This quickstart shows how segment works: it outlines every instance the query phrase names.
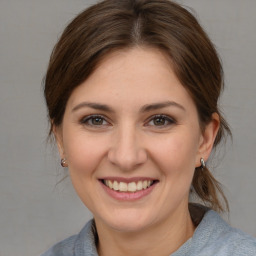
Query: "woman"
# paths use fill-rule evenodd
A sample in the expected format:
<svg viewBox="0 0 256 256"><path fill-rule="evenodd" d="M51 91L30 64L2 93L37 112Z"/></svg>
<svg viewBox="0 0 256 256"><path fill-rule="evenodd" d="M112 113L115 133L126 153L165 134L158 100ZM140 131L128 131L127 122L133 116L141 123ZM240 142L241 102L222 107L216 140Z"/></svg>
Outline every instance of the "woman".
<svg viewBox="0 0 256 256"><path fill-rule="evenodd" d="M221 211L228 207L226 199L218 183L207 168L206 164L211 152L230 131L218 108L218 99L223 86L222 68L215 49L205 33L196 20L189 12L177 4L166 0L106 0L91 7L80 14L68 25L52 53L45 81L45 96L51 124L50 134L53 133L56 139L63 167L68 167L72 182L80 198L93 214L94 219L86 224L80 233L57 244L43 255L101 255L160 255L256 255L256 240L232 228L220 218L214 210ZM189 204L189 196L193 191L207 207ZM224 207L217 194L222 196Z"/></svg>

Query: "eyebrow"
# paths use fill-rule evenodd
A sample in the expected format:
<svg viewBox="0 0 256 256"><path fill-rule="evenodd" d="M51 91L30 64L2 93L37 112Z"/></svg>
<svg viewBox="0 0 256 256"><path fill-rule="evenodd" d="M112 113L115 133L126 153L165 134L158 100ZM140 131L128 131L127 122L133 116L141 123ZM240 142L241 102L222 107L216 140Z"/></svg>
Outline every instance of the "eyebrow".
<svg viewBox="0 0 256 256"><path fill-rule="evenodd" d="M149 112L153 110L156 110L168 107L176 107L184 111L186 111L184 107L176 102L172 101L164 101L166 102L161 102L150 104L145 105L140 108L139 112ZM113 113L114 111L112 108L105 104L96 103L88 102L83 102L79 104L72 109L72 112L77 111L77 110L82 108L87 107L94 109Z"/></svg>
<svg viewBox="0 0 256 256"><path fill-rule="evenodd" d="M87 107L98 110L100 110L108 112L114 112L114 110L110 107L108 105L97 103L85 102L83 102L79 104L72 109L72 113L73 112L77 110L82 108Z"/></svg>
<svg viewBox="0 0 256 256"><path fill-rule="evenodd" d="M176 102L172 101L164 101L166 102L162 102L151 104L150 104L143 106L140 110L140 112L148 112L154 110L156 110L168 107L176 107L184 111L186 111L184 107Z"/></svg>

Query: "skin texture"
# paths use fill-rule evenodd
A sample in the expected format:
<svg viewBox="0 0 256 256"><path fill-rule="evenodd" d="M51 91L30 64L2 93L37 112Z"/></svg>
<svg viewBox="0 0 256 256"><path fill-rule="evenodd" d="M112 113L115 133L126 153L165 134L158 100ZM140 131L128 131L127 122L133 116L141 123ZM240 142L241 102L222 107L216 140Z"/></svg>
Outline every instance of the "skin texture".
<svg viewBox="0 0 256 256"><path fill-rule="evenodd" d="M156 49L138 47L112 53L105 58L91 76L73 91L68 101L62 125L54 128L61 157L65 157L69 166L70 177L78 195L86 206L90 209L94 216L99 237L98 251L100 255L168 255L179 248L193 234L194 228L188 210L188 200L190 187L195 168L200 166L200 158L208 159L219 125L218 115L213 114L213 119L205 128L202 135L195 104L172 70L171 63L162 52ZM120 200L108 195L101 180L107 177L124 178L134 178L141 177L150 178L157 181L150 193L136 200ZM155 106L160 103L168 106ZM154 115L164 115L159 118Z"/></svg>

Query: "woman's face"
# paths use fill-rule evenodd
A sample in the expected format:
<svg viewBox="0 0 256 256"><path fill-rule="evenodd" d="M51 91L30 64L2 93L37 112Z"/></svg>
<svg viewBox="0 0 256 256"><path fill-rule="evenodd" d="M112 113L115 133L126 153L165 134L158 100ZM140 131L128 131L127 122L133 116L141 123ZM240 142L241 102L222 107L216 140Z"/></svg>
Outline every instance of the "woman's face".
<svg viewBox="0 0 256 256"><path fill-rule="evenodd" d="M206 150L207 138L201 134L196 107L191 98L174 74L169 61L161 52L155 49L144 48L135 48L113 53L106 57L90 77L74 90L68 101L62 125L55 130L61 155L67 159L72 182L80 198L93 214L97 223L109 228L113 228L120 231L138 231L171 220L187 211L189 191L195 167L200 166L200 157L207 159L210 149Z"/></svg>

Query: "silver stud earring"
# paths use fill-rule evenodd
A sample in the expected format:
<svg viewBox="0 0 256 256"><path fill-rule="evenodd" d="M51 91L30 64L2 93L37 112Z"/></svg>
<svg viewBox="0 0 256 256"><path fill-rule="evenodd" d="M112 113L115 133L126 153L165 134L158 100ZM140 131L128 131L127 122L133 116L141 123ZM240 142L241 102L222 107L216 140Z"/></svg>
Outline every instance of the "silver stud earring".
<svg viewBox="0 0 256 256"><path fill-rule="evenodd" d="M68 167L68 164L65 158L62 158L61 161L61 166L64 167Z"/></svg>
<svg viewBox="0 0 256 256"><path fill-rule="evenodd" d="M200 159L201 164L201 168L203 171L206 166L206 164L203 158Z"/></svg>

